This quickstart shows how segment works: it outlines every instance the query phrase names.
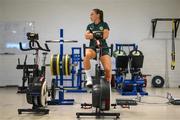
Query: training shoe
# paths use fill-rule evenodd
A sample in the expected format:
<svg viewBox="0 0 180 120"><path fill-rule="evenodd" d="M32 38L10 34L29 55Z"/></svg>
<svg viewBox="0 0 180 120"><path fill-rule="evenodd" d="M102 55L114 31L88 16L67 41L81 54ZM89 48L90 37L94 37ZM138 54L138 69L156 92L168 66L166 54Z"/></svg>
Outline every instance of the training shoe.
<svg viewBox="0 0 180 120"><path fill-rule="evenodd" d="M86 83L86 85L88 88L92 88L92 80L90 79L88 79Z"/></svg>

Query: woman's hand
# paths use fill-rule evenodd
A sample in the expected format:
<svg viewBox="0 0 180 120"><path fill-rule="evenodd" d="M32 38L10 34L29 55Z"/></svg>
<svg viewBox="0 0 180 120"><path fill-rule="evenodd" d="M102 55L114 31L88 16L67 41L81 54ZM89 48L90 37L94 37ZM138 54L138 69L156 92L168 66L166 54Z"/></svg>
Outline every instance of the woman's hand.
<svg viewBox="0 0 180 120"><path fill-rule="evenodd" d="M89 31L88 30L85 34L85 38L88 40L94 39L93 38L93 34Z"/></svg>

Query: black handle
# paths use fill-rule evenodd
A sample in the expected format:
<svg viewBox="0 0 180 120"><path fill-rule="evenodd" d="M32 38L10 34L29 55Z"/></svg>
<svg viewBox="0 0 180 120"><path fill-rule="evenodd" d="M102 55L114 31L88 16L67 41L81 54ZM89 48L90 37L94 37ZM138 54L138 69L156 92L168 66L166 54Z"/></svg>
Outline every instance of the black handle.
<svg viewBox="0 0 180 120"><path fill-rule="evenodd" d="M113 47L114 47L112 43L110 48L111 50L111 54L110 54L112 58L113 52Z"/></svg>
<svg viewBox="0 0 180 120"><path fill-rule="evenodd" d="M83 54L85 58L86 47L87 48L85 43L84 45L83 43Z"/></svg>
<svg viewBox="0 0 180 120"><path fill-rule="evenodd" d="M18 58L18 65L20 65L20 58Z"/></svg>
<svg viewBox="0 0 180 120"><path fill-rule="evenodd" d="M47 44L45 42L45 48L47 48L43 51L47 51L50 52L50 50Z"/></svg>
<svg viewBox="0 0 180 120"><path fill-rule="evenodd" d="M22 43L20 41L19 44L20 50L25 51L30 51L32 49L28 48L24 49L22 46Z"/></svg>
<svg viewBox="0 0 180 120"><path fill-rule="evenodd" d="M39 43L38 41L29 41L29 48L26 48L26 49L22 47L22 43L21 42L19 43L20 49L20 50L25 51L36 50L40 50L50 52L50 50L47 44L45 42L45 48L42 48ZM35 47L35 43L37 46L38 47Z"/></svg>

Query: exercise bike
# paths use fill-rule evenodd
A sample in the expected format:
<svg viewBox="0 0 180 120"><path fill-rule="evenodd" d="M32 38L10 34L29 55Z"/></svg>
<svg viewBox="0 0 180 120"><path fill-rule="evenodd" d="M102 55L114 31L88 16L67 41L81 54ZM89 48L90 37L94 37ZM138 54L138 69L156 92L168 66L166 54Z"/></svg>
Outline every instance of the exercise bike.
<svg viewBox="0 0 180 120"><path fill-rule="evenodd" d="M85 103L81 104L81 108L89 106L90 108L93 107L97 110L94 112L89 113L77 112L76 114L77 118L80 118L80 116L94 116L98 118L102 117L103 116L114 116L119 119L120 113L114 113L106 112L106 113L103 111L109 111L111 106L110 101L110 83L102 77L103 73L102 69L101 68L100 58L101 56L101 50L104 48L112 49L111 50L111 55L113 50L113 45L111 45L111 47L102 47L99 40L101 40L103 37L103 32L98 31L94 33L93 34L94 38L96 41L96 48L97 58L96 56L97 63L95 67L95 76L93 80L92 91L92 104L89 104ZM84 53L85 53L85 49L87 48L84 43Z"/></svg>
<svg viewBox="0 0 180 120"><path fill-rule="evenodd" d="M23 49L21 41L19 44L21 50L24 51L28 51L35 50L35 58L32 73L32 75L29 75L28 78L28 84L26 92L26 98L28 103L33 105L31 109L18 109L18 114L22 114L22 112L27 112L42 113L47 114L49 113L49 109L46 109L47 102L47 98L48 90L46 81L45 76L45 70L46 66L45 63L47 52L50 52L50 50L47 45L48 44L45 44L45 48L42 48L39 43L38 40L39 39L38 34L34 33L27 33L27 37L29 41L29 48L24 48ZM41 69L39 69L39 62L38 64L39 53L40 49L41 51L45 51L43 54L43 59ZM25 62L27 58L28 57L26 57Z"/></svg>

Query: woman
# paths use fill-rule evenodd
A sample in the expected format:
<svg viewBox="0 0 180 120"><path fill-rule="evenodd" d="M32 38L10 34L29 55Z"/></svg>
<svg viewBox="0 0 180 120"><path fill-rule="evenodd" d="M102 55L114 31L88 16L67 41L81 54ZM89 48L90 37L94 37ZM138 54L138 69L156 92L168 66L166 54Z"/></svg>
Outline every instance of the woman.
<svg viewBox="0 0 180 120"><path fill-rule="evenodd" d="M90 41L90 45L88 49L86 49L86 51L84 59L84 66L86 77L87 82L86 85L88 87L92 87L92 80L90 72L91 65L90 64L90 60L96 57L96 40L94 39L93 32L95 31L99 31L103 32L103 39L102 39L99 41L102 47L108 47L106 41L109 35L109 30L110 30L108 25L103 19L103 11L99 9L94 9L91 11L90 18L92 22L92 23L87 26L87 29L85 34L85 38ZM104 68L105 72L105 78L110 84L111 80L111 59L109 55L109 49L107 48L103 48L102 51L101 55L100 60Z"/></svg>

